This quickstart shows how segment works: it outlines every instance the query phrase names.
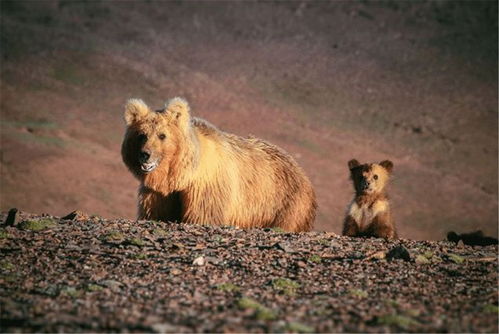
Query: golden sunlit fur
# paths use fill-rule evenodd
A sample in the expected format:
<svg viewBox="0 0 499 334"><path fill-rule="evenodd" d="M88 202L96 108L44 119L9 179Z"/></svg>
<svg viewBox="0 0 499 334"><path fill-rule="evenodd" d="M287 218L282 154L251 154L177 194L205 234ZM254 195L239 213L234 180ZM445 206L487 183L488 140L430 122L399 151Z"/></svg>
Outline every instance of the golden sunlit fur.
<svg viewBox="0 0 499 334"><path fill-rule="evenodd" d="M310 231L315 217L316 205L314 192L310 182L293 158L282 150L262 140L253 138L243 138L223 132L204 120L190 117L190 109L185 99L175 98L166 103L165 110L151 111L142 100L129 100L126 106L125 117L127 128L122 147L123 160L129 169L140 181L138 218L204 224L231 225L243 228L266 227L279 227L287 231Z"/></svg>
<svg viewBox="0 0 499 334"><path fill-rule="evenodd" d="M385 193L385 188L388 182L393 167L393 163L387 160L383 161L378 164L367 164L361 165L357 160L353 159L348 164L351 173L351 177L356 193L354 198L349 206L343 229L343 235L355 237L356 236L377 237L390 239L397 238L396 230L392 218L388 198Z"/></svg>

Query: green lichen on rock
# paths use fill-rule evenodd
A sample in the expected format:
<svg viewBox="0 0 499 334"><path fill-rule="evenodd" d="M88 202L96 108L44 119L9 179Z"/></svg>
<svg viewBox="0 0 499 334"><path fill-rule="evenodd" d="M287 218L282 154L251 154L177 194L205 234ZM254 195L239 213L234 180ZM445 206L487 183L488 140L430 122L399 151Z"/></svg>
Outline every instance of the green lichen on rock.
<svg viewBox="0 0 499 334"><path fill-rule="evenodd" d="M284 332L301 333L314 333L316 332L314 328L310 326L297 322L288 322L284 327Z"/></svg>
<svg viewBox="0 0 499 334"><path fill-rule="evenodd" d="M236 285L232 283L223 283L216 285L217 290L223 291L226 292L236 292L240 291L240 288Z"/></svg>
<svg viewBox="0 0 499 334"><path fill-rule="evenodd" d="M100 291L104 289L103 287L97 284L88 284L87 287L87 291L91 292L95 292Z"/></svg>
<svg viewBox="0 0 499 334"><path fill-rule="evenodd" d="M285 278L278 278L272 280L271 283L274 290L284 293L284 294L290 296L294 296L296 293L296 289L300 288L300 284L298 282Z"/></svg>
<svg viewBox="0 0 499 334"><path fill-rule="evenodd" d="M447 253L448 258L453 262L457 264L460 264L464 262L465 260L465 258L456 254L449 253L448 255Z"/></svg>
<svg viewBox="0 0 499 334"><path fill-rule="evenodd" d="M135 259L142 260L149 258L147 257L149 256L145 253L135 253L137 254L133 254L131 257Z"/></svg>
<svg viewBox="0 0 499 334"><path fill-rule="evenodd" d="M393 307L397 307L399 306L399 302L397 300L391 299L385 299L384 302L385 305Z"/></svg>
<svg viewBox="0 0 499 334"><path fill-rule="evenodd" d="M417 255L415 259L415 262L418 264L428 264L432 262L426 257L427 256L422 255Z"/></svg>
<svg viewBox="0 0 499 334"><path fill-rule="evenodd" d="M499 308L497 305L489 304L488 304L483 306L482 311L486 313L493 313L498 314L499 312Z"/></svg>
<svg viewBox="0 0 499 334"><path fill-rule="evenodd" d="M39 231L56 226L56 222L52 219L44 218L41 219L31 220L22 221L19 226L20 228L24 230Z"/></svg>
<svg viewBox="0 0 499 334"><path fill-rule="evenodd" d="M277 313L272 310L262 305L255 300L247 297L244 297L238 300L238 306L243 309L250 309L255 311L255 315L256 319L261 320L275 320L277 317Z"/></svg>
<svg viewBox="0 0 499 334"><path fill-rule="evenodd" d="M62 289L61 290L61 295L65 295L73 298L77 298L81 297L82 293L82 291L73 287L69 287L69 286Z"/></svg>
<svg viewBox="0 0 499 334"><path fill-rule="evenodd" d="M128 242L130 245L134 245L135 246L142 247L146 245L145 241L139 238L135 237L130 239L129 238Z"/></svg>
<svg viewBox="0 0 499 334"><path fill-rule="evenodd" d="M152 232L153 235L158 238L164 238L169 234L164 229L160 228L155 228Z"/></svg>
<svg viewBox="0 0 499 334"><path fill-rule="evenodd" d="M431 251L425 251L424 253L417 255L415 259L415 263L420 264L429 264L433 262L437 262L433 252Z"/></svg>
<svg viewBox="0 0 499 334"><path fill-rule="evenodd" d="M280 227L275 227L271 228L271 232L272 231L276 233L286 233L286 231Z"/></svg>
<svg viewBox="0 0 499 334"><path fill-rule="evenodd" d="M216 243L220 243L223 242L223 237L221 235L217 234L216 234L212 236L211 240Z"/></svg>
<svg viewBox="0 0 499 334"><path fill-rule="evenodd" d="M331 244L331 240L327 239L321 239L317 240L317 244L318 243L321 245L325 246L329 246Z"/></svg>
<svg viewBox="0 0 499 334"><path fill-rule="evenodd" d="M9 238L9 235L7 231L4 230L6 229L0 229L0 239L5 239Z"/></svg>
<svg viewBox="0 0 499 334"><path fill-rule="evenodd" d="M368 293L366 291L358 289L350 289L349 292L349 294L355 297L364 298L368 297Z"/></svg>
<svg viewBox="0 0 499 334"><path fill-rule="evenodd" d="M376 322L380 325L383 325L396 326L404 330L408 330L408 329L419 325L419 322L409 317L397 314L386 314L388 315L383 315L378 317Z"/></svg>
<svg viewBox="0 0 499 334"><path fill-rule="evenodd" d="M10 271L14 269L15 267L13 263L4 260L0 262L0 270L5 271Z"/></svg>
<svg viewBox="0 0 499 334"><path fill-rule="evenodd" d="M434 253L431 251L427 251L422 254L425 258L430 259L434 256Z"/></svg>
<svg viewBox="0 0 499 334"><path fill-rule="evenodd" d="M5 273L7 274L2 273L1 275L0 273L0 279L7 283L13 283L20 282L18 281L22 278L16 273Z"/></svg>
<svg viewBox="0 0 499 334"><path fill-rule="evenodd" d="M111 231L99 237L99 239L103 241L113 243L120 242L124 241L125 237L124 236L121 232L115 231Z"/></svg>
<svg viewBox="0 0 499 334"><path fill-rule="evenodd" d="M309 262L316 263L320 263L322 262L322 258L318 255L316 254L312 254L314 255L311 255L308 259Z"/></svg>

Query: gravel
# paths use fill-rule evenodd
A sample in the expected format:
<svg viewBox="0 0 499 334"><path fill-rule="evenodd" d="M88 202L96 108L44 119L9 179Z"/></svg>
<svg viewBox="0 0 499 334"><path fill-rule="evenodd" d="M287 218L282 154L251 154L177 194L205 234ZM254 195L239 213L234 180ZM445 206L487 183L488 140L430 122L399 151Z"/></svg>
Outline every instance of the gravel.
<svg viewBox="0 0 499 334"><path fill-rule="evenodd" d="M81 332L117 331L122 332L398 332L498 332L498 246L474 247L448 242L348 238L325 232L314 232L295 234L269 229L242 230L230 227L203 226L146 221L108 220L78 212L63 219L46 215L33 215L22 212L6 226L7 212L0 214L0 331Z"/></svg>

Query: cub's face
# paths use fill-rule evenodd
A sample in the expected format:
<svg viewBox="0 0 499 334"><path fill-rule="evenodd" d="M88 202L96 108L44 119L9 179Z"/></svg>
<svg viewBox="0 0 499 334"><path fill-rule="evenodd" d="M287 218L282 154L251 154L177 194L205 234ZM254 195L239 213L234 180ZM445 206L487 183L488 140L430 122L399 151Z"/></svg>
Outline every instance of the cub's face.
<svg viewBox="0 0 499 334"><path fill-rule="evenodd" d="M351 178L357 195L367 194L366 195L382 193L388 181L393 168L393 164L390 160L385 160L379 163L360 164L357 160L354 159L349 161L348 165L351 173Z"/></svg>
<svg viewBox="0 0 499 334"><path fill-rule="evenodd" d="M186 101L176 98L169 101L164 110L154 111L150 110L144 102L140 100L131 100L127 103L125 113L125 119L127 126L127 131L122 146L122 154L123 160L127 166L136 176L140 178L155 171L163 169L168 169L172 160L176 157L183 138L185 138L186 129L189 119L189 108Z"/></svg>

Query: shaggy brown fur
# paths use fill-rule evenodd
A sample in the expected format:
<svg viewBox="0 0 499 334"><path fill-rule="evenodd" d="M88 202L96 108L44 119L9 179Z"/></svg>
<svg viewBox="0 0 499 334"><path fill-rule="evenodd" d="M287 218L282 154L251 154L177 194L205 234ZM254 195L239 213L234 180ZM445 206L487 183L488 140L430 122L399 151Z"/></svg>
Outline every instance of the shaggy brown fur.
<svg viewBox="0 0 499 334"><path fill-rule="evenodd" d="M356 194L354 199L350 205L344 222L343 235L355 237L375 237L391 239L397 238L396 230L391 215L388 198L385 193L385 187L389 179L393 167L393 163L387 160L383 161L378 164L361 164L355 159L349 161L348 165Z"/></svg>
<svg viewBox="0 0 499 334"><path fill-rule="evenodd" d="M153 111L141 100L131 100L126 104L125 117L127 129L122 146L123 161L140 182L138 218L204 224L234 225L243 228L268 227L279 227L287 231L309 231L312 227L317 206L311 183L291 156L279 148L259 139L240 137L222 132L204 120L191 117L188 103L180 98L174 98L167 103L164 110Z"/></svg>

